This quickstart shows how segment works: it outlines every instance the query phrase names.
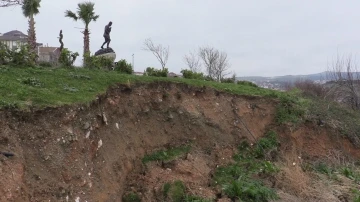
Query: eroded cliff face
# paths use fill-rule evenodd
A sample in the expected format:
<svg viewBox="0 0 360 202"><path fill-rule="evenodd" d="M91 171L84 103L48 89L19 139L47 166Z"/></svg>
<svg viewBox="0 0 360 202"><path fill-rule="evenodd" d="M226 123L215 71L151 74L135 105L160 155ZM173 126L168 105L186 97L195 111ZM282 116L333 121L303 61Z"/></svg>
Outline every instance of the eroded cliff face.
<svg viewBox="0 0 360 202"><path fill-rule="evenodd" d="M211 176L217 167L232 162L232 157L239 143L244 140L254 143L269 130L275 130L279 133L281 145L279 162L286 168L291 168L294 162L301 163L300 155L309 159L325 158L329 151L341 150L341 155L359 157L359 151L347 140L334 136L335 132L326 127L320 127L310 123L293 129L273 124L277 101L258 97L233 95L206 88L190 87L184 84L167 83L163 82L143 85L131 86L122 85L110 88L105 95L101 95L89 105L67 106L31 112L16 112L4 111L0 112L0 152L10 152L15 156L0 155L0 201L120 201L125 192L130 191L137 192L144 201L157 201L158 190L165 181L181 179L193 193L199 196L227 201L218 189L210 186ZM144 156L156 150L187 144L192 143L192 150L184 156L166 165L151 163L145 166L141 161ZM275 179L274 188L279 189L287 177ZM289 193L285 187L281 195L296 197L296 189Z"/></svg>

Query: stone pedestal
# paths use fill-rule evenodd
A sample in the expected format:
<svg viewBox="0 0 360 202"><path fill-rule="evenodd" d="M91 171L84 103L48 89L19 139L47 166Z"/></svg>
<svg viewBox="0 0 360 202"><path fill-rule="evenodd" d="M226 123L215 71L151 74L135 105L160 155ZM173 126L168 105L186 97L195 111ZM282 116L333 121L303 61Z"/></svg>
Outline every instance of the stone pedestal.
<svg viewBox="0 0 360 202"><path fill-rule="evenodd" d="M103 48L105 49L101 49L95 52L94 56L99 57L104 57L108 58L112 60L112 62L114 62L116 58L116 54L112 48Z"/></svg>

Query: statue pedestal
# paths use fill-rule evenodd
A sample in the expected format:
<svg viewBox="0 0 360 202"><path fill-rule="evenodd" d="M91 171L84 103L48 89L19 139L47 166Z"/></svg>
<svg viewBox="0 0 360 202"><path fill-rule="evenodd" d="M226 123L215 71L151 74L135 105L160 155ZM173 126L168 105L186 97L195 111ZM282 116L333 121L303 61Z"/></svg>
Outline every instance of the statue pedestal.
<svg viewBox="0 0 360 202"><path fill-rule="evenodd" d="M103 48L105 49L101 49L95 52L94 56L99 57L104 57L108 58L114 62L116 58L116 54L112 48Z"/></svg>

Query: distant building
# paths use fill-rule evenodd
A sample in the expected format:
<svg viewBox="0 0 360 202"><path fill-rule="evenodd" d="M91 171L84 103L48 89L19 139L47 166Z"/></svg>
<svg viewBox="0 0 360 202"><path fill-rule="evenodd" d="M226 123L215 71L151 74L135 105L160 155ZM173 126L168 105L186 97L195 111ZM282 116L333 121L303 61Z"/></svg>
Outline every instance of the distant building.
<svg viewBox="0 0 360 202"><path fill-rule="evenodd" d="M0 43L1 43L5 44L8 48L13 50L20 46L24 45L28 42L27 41L28 36L17 30L13 30L13 31L8 32L1 35L0 36Z"/></svg>
<svg viewBox="0 0 360 202"><path fill-rule="evenodd" d="M57 61L60 53L60 48L56 47L40 46L42 47L38 47L38 57L39 55L38 61L43 62L48 62L53 63Z"/></svg>
<svg viewBox="0 0 360 202"><path fill-rule="evenodd" d="M22 32L17 30L15 30L2 34L0 34L0 43L2 43L6 45L9 49L14 50L21 46L26 45L28 36L23 33ZM39 55L38 61L45 62L56 62L59 54L59 48L57 47L51 47L45 46L44 47L42 43L37 43L37 51L38 57Z"/></svg>
<svg viewBox="0 0 360 202"><path fill-rule="evenodd" d="M179 75L173 72L169 72L171 73L168 73L168 77L182 77L182 75Z"/></svg>
<svg viewBox="0 0 360 202"><path fill-rule="evenodd" d="M144 75L144 72L133 72L134 76L135 75L141 76Z"/></svg>

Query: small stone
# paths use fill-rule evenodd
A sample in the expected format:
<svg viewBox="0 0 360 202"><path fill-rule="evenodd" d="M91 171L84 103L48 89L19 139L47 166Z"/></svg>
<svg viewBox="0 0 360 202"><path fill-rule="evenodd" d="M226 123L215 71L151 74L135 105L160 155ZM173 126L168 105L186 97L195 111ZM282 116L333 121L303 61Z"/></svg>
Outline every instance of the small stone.
<svg viewBox="0 0 360 202"><path fill-rule="evenodd" d="M108 125L107 117L106 117L105 113L103 113L102 118L103 118L103 122L107 125Z"/></svg>
<svg viewBox="0 0 360 202"><path fill-rule="evenodd" d="M96 149L99 149L102 145L103 144L101 138L98 142L98 148Z"/></svg>
<svg viewBox="0 0 360 202"><path fill-rule="evenodd" d="M90 128L90 123L88 122L87 121L84 125L83 129L86 130Z"/></svg>
<svg viewBox="0 0 360 202"><path fill-rule="evenodd" d="M89 130L86 134L86 139L88 139L90 135L90 131Z"/></svg>

